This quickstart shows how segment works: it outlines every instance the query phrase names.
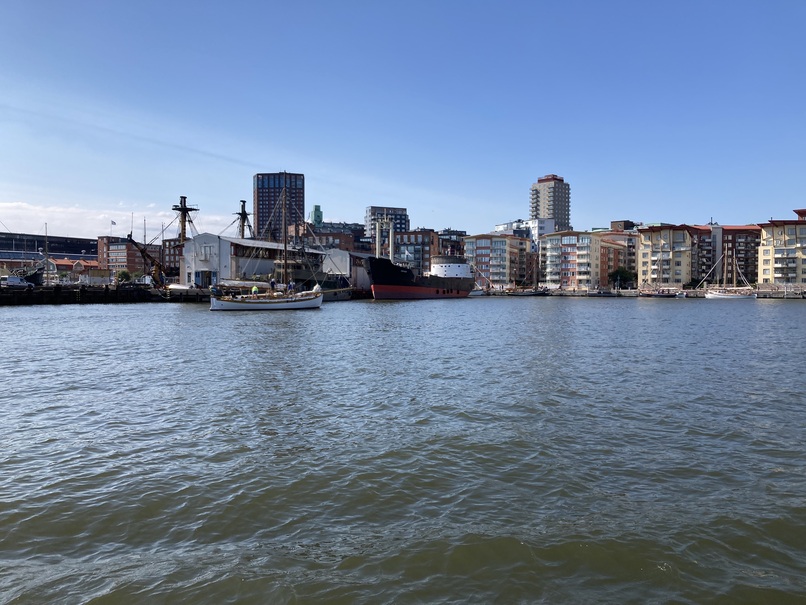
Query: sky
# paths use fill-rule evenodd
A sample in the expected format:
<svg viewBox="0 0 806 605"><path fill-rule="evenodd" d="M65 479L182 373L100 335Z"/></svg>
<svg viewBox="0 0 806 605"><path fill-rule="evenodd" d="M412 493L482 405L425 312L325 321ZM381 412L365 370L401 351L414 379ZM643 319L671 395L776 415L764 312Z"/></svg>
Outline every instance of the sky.
<svg viewBox="0 0 806 605"><path fill-rule="evenodd" d="M407 207L413 228L460 229L474 235L491 231L497 223L529 218L530 186L544 175L557 174L571 185L571 222L578 231L609 226L611 221L742 224L794 218L793 209L806 207L806 2L799 0L606 0L383 0L211 1L3 0L0 4L0 230L91 238L133 232L139 241L177 235L174 206L182 195L199 210L193 220L197 231L233 236L242 198L252 212L252 178L255 173L287 171L306 174L306 213L319 204L327 221L362 222L367 205Z"/></svg>

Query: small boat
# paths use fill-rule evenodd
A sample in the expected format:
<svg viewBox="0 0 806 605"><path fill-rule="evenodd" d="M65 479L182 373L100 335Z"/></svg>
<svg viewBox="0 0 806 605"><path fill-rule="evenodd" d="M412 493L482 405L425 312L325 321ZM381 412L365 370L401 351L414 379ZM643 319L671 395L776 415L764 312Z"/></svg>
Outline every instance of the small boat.
<svg viewBox="0 0 806 605"><path fill-rule="evenodd" d="M654 288L652 289L642 289L638 292L639 297L658 298L685 298L686 296L684 291L671 288Z"/></svg>
<svg viewBox="0 0 806 605"><path fill-rule="evenodd" d="M279 291L256 292L249 294L225 294L216 287L211 288L211 303L210 310L215 311L251 311L312 309L321 307L324 298L321 288L317 285L313 290L298 293Z"/></svg>
<svg viewBox="0 0 806 605"><path fill-rule="evenodd" d="M210 288L210 311L243 311L247 310L260 311L311 309L320 308L324 299L321 287L317 284L312 290L304 291L297 293L291 288L278 289L271 287L261 292L259 287L256 283L245 295L242 290L236 291L228 291L217 285ZM283 214L283 253L284 283L288 285L288 252L286 214L286 192L284 188L281 194Z"/></svg>
<svg viewBox="0 0 806 605"><path fill-rule="evenodd" d="M757 294L755 291L744 288L738 288L736 289L723 289L707 290L705 293L705 299L739 300L751 300L757 298Z"/></svg>
<svg viewBox="0 0 806 605"><path fill-rule="evenodd" d="M588 290L587 295L589 297L614 297L618 295L618 293L608 289L603 289L599 288L595 290Z"/></svg>
<svg viewBox="0 0 806 605"><path fill-rule="evenodd" d="M550 292L546 288L538 289L531 288L533 289L521 289L509 290L505 291L507 296L549 296Z"/></svg>

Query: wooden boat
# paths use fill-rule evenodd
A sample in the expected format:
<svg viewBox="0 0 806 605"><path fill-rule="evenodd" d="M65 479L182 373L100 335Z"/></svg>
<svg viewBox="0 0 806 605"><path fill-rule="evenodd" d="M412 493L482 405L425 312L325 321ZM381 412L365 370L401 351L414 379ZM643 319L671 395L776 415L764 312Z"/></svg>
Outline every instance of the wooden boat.
<svg viewBox="0 0 806 605"><path fill-rule="evenodd" d="M751 300L757 298L757 294L755 291L745 288L737 288L735 289L720 289L706 290L704 298L709 299L736 300Z"/></svg>
<svg viewBox="0 0 806 605"><path fill-rule="evenodd" d="M280 291L257 292L248 294L224 294L216 288L211 288L211 303L210 310L217 311L256 311L279 310L312 309L321 307L324 298L321 288L317 285L313 290L299 293Z"/></svg>
<svg viewBox="0 0 806 605"><path fill-rule="evenodd" d="M728 263L726 257L726 253L723 253L719 260L725 260L722 264L723 271L722 286L713 288L706 287L705 290L704 298L709 299L732 300L753 300L757 298L757 294L740 270L735 256L731 259L733 267L733 286L729 287L725 285L727 281L727 271ZM713 270L713 266L711 270L700 283L701 287ZM736 280L737 274L743 285L737 287Z"/></svg>
<svg viewBox="0 0 806 605"><path fill-rule="evenodd" d="M673 288L645 288L639 290L638 297L657 298L685 298L686 296L684 291Z"/></svg>
<svg viewBox="0 0 806 605"><path fill-rule="evenodd" d="M270 288L261 292L257 285L252 286L251 291L245 294L240 292L228 292L219 287L211 287L210 311L262 311L312 309L321 307L324 297L321 287L317 284L312 290L297 293L293 290ZM283 213L283 260L284 276L283 283L288 284L288 252L286 214L286 192L284 188L281 194Z"/></svg>

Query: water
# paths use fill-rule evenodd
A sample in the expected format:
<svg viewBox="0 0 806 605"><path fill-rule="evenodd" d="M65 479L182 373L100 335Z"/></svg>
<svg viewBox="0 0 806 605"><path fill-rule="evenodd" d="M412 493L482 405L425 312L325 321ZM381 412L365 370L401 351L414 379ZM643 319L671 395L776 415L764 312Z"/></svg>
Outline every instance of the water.
<svg viewBox="0 0 806 605"><path fill-rule="evenodd" d="M135 305L4 308L0 374L3 378L0 466L0 603L34 603L805 603L806 591L806 395L801 367L806 349L806 304L794 301L725 301L492 297L454 301L328 303L316 312L211 313L202 305Z"/></svg>

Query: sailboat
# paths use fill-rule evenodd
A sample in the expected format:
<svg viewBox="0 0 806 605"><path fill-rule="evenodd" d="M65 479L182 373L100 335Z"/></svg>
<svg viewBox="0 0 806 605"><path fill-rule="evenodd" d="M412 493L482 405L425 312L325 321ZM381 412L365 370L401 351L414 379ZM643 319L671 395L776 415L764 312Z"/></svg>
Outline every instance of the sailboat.
<svg viewBox="0 0 806 605"><path fill-rule="evenodd" d="M282 263L284 288L270 288L261 292L258 286L252 286L251 293L243 294L228 294L216 286L211 287L210 311L260 311L310 309L320 308L324 299L322 289L317 283L312 290L297 293L288 287L289 282L288 269L288 252L286 214L286 190L282 189L281 197L283 216L283 252Z"/></svg>
<svg viewBox="0 0 806 605"><path fill-rule="evenodd" d="M742 273L734 256L732 259L733 263L733 287L726 287L727 277L727 269L728 263L726 259L723 263L723 274L722 287L716 288L706 288L705 295L705 299L740 300L751 300L757 298L757 294L752 288L747 280ZM737 273L740 277L744 285L737 287L736 282ZM702 285L713 270L712 269L699 284ZM725 253L720 258L720 260L725 259Z"/></svg>

